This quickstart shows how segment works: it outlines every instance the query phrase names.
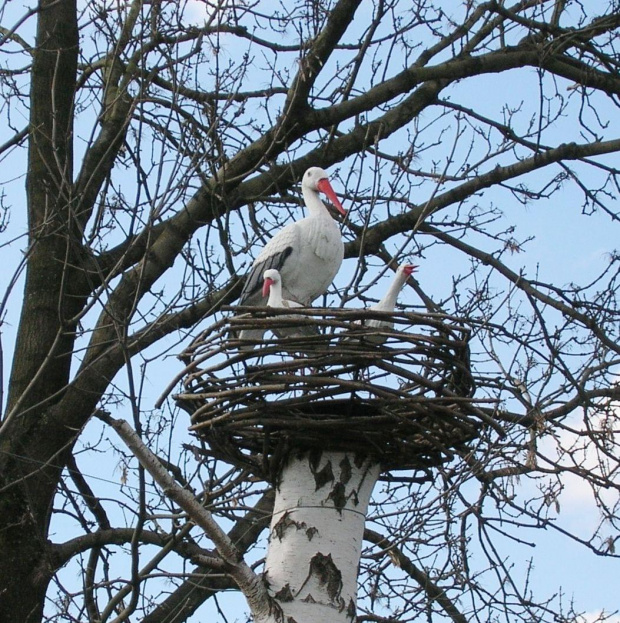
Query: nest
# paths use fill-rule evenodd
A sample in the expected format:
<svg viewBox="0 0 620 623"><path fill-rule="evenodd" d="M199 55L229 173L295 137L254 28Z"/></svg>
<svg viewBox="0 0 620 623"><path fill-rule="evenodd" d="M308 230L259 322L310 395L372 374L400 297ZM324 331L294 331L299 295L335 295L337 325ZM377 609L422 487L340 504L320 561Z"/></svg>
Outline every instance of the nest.
<svg viewBox="0 0 620 623"><path fill-rule="evenodd" d="M180 357L188 364L182 375L184 391L174 397L180 406L191 415L191 430L207 442L212 453L272 480L290 450L345 450L375 457L386 470L427 468L442 463L478 435L482 424L489 419L477 406L474 383L469 366L469 329L451 318L439 315L311 308L291 311L260 308L236 308L237 314L226 317L205 330ZM239 340L239 331L265 329L264 340ZM374 319L393 324L393 328L369 326ZM318 327L317 335L306 335L311 327Z"/></svg>

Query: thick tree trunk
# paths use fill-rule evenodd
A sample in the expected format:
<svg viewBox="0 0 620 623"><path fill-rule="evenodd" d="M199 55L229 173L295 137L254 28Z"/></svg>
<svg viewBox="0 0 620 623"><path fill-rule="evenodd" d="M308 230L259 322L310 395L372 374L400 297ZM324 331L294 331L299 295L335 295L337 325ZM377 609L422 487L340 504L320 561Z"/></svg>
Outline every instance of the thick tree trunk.
<svg viewBox="0 0 620 623"><path fill-rule="evenodd" d="M73 148L73 104L77 70L78 32L75 0L43 0L40 4L37 33L37 44L33 60L30 100L31 106L28 162L27 189L29 229L29 255L27 266L24 302L21 315L9 390L8 412L16 408L23 410L54 394L67 381L72 352L73 332L67 324L79 306L74 299L75 274L81 241L72 204Z"/></svg>
<svg viewBox="0 0 620 623"><path fill-rule="evenodd" d="M297 623L349 623L355 619L358 569L366 515L369 499L379 474L379 465L353 453L337 452L293 455L282 471L276 494L265 573L270 595L276 599L283 612L273 612L273 621L293 620Z"/></svg>
<svg viewBox="0 0 620 623"><path fill-rule="evenodd" d="M63 460L58 448L66 452L76 431L68 431L66 427L50 426L46 418L50 407L60 398L69 378L75 331L71 320L84 302L82 297L76 295L80 234L76 228L72 205L73 141L73 104L77 70L78 40L76 0L40 0L36 48L33 55L27 188L29 227L29 246L24 299L11 372L7 409L0 438L0 621L36 622L41 620L45 596L52 569L46 557L49 517Z"/></svg>

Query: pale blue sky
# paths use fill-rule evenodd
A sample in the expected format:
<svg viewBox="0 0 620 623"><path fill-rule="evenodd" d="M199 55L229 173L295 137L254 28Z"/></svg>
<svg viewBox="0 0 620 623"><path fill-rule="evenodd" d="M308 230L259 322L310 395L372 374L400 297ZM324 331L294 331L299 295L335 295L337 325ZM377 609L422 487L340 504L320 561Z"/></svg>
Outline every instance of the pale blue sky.
<svg viewBox="0 0 620 623"><path fill-rule="evenodd" d="M523 269L529 278L537 273L539 278L559 286L573 280L576 274L583 281L595 276L608 259L608 255L618 247L618 237L607 216L598 213L585 219L581 216L580 197L568 186L549 200L523 207L507 190L493 190L477 198L482 205L498 204L516 225L515 238L521 240L532 238L521 253L514 254L506 261L513 270ZM599 557L551 530L529 530L522 538L536 541L536 548L506 544L506 550L522 574L531 556L535 558L532 580L543 593L550 596L562 585L567 599L574 599L576 609L594 613L602 609L609 611L619 607L618 582L620 567L618 560ZM25 161L23 150L3 159L0 176L6 202L12 206L10 228L0 236L0 259L4 268L0 277L0 292L4 291L14 271L22 259L24 245L24 182ZM461 83L459 103L470 105L482 114L496 114L501 106L508 101L517 106L538 82L537 72L530 70ZM427 293L438 298L450 289L452 276L463 269L459 255L443 251L426 257L416 277ZM598 519L587 490L573 481L569 483L559 499L561 524L586 534ZM78 459L87 475L104 480L93 480L93 487L103 495L116 496L121 486L117 458L81 455ZM149 411L164 387L180 368L179 361L169 358L147 367L142 402L145 411ZM6 384L22 286L21 280L15 287L3 320L2 339ZM560 142L580 140L576 126L567 119L545 132L545 141ZM610 105L606 108L604 98L599 98L599 113L610 121L610 136L618 125L618 109ZM187 438L184 427L187 422L182 413L170 441L176 452ZM336 285L347 285L355 268L355 260L346 260ZM538 102L526 99L519 117L525 125ZM403 304L419 304L412 291L405 290L400 299ZM73 534L56 523L54 538L59 540ZM427 159L445 157L445 145L425 155ZM75 577L75 568L69 567L61 573L68 583ZM99 425L93 422L85 439L98 437ZM242 597L221 596L223 603L231 601L242 607ZM419 194L409 198L414 204L430 193L426 187ZM11 135L4 125L0 144ZM349 165L345 162L338 167L343 178ZM19 111L14 111L12 121L19 127ZM172 353L179 352L183 344L174 345L171 339ZM528 492L528 483L523 479L519 490ZM404 139L401 134L391 138L390 143ZM129 418L125 407L119 410L119 415ZM344 190L338 183L334 183L337 193ZM193 8L198 11L201 3L192 2ZM381 285L371 293L378 296ZM28 27L20 33L27 38Z"/></svg>

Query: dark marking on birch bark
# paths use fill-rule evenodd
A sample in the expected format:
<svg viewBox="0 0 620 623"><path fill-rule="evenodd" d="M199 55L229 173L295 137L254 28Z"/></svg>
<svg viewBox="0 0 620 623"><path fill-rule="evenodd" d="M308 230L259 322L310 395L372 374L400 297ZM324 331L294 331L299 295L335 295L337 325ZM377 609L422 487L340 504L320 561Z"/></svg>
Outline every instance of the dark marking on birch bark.
<svg viewBox="0 0 620 623"><path fill-rule="evenodd" d="M278 591L274 594L274 598L282 602L293 602L294 598L289 584L287 583Z"/></svg>
<svg viewBox="0 0 620 623"><path fill-rule="evenodd" d="M343 586L342 579L342 575L340 571L336 566L330 554L326 555L319 552L310 560L310 575L313 575L319 581L319 586L325 590L329 598L333 602L339 600Z"/></svg>
<svg viewBox="0 0 620 623"><path fill-rule="evenodd" d="M356 606L354 600L351 598L348 605L347 609L347 613L346 615L350 620L354 620L356 615Z"/></svg>
<svg viewBox="0 0 620 623"><path fill-rule="evenodd" d="M346 506L347 499L345 485L339 482L335 484L333 488L328 497L328 499L332 500L336 509L341 513L342 509Z"/></svg>
<svg viewBox="0 0 620 623"><path fill-rule="evenodd" d="M275 599L269 599L269 614L279 623L284 623L284 613L281 607Z"/></svg>
<svg viewBox="0 0 620 623"><path fill-rule="evenodd" d="M286 530L293 527L297 530L305 530L305 531L309 541L319 532L315 527L310 527L304 522L297 522L290 517L289 511L285 511L279 521L274 526L272 533L282 542Z"/></svg>
<svg viewBox="0 0 620 623"><path fill-rule="evenodd" d="M357 468L361 468L368 457L365 454L356 452L354 455L354 463Z"/></svg>
<svg viewBox="0 0 620 623"><path fill-rule="evenodd" d="M323 468L317 471L313 468L312 471L315 481L315 489L317 491L328 483L334 481L335 477L333 473L332 466L330 461L328 461Z"/></svg>
<svg viewBox="0 0 620 623"><path fill-rule="evenodd" d="M287 528L294 522L290 518L289 513L290 512L286 511L274 526L272 532L281 542Z"/></svg>
<svg viewBox="0 0 620 623"><path fill-rule="evenodd" d="M322 450L316 449L311 449L308 453L308 460L311 471L314 472L318 469L319 464L323 454ZM300 453L299 458L301 459L305 453Z"/></svg>
<svg viewBox="0 0 620 623"><path fill-rule="evenodd" d="M352 473L352 469L350 461L346 454L342 460L341 459L340 466L341 471L340 478L340 483L346 484L351 478Z"/></svg>

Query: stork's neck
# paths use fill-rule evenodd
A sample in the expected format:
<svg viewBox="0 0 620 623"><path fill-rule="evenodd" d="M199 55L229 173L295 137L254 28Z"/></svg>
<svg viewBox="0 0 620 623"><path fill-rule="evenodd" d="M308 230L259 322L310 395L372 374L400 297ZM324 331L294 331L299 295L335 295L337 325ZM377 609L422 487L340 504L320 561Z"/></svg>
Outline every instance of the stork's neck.
<svg viewBox="0 0 620 623"><path fill-rule="evenodd" d="M325 205L321 199L318 191L302 185L302 195L310 217L326 217L331 218L331 217Z"/></svg>
<svg viewBox="0 0 620 623"><path fill-rule="evenodd" d="M406 281L408 276L404 272L398 271L395 276L389 288L383 298L379 302L376 307L382 310L393 311L397 301L398 296Z"/></svg>
<svg viewBox="0 0 620 623"><path fill-rule="evenodd" d="M267 306L276 308L283 307L282 290L282 285L280 281L275 281L270 284L269 296Z"/></svg>

